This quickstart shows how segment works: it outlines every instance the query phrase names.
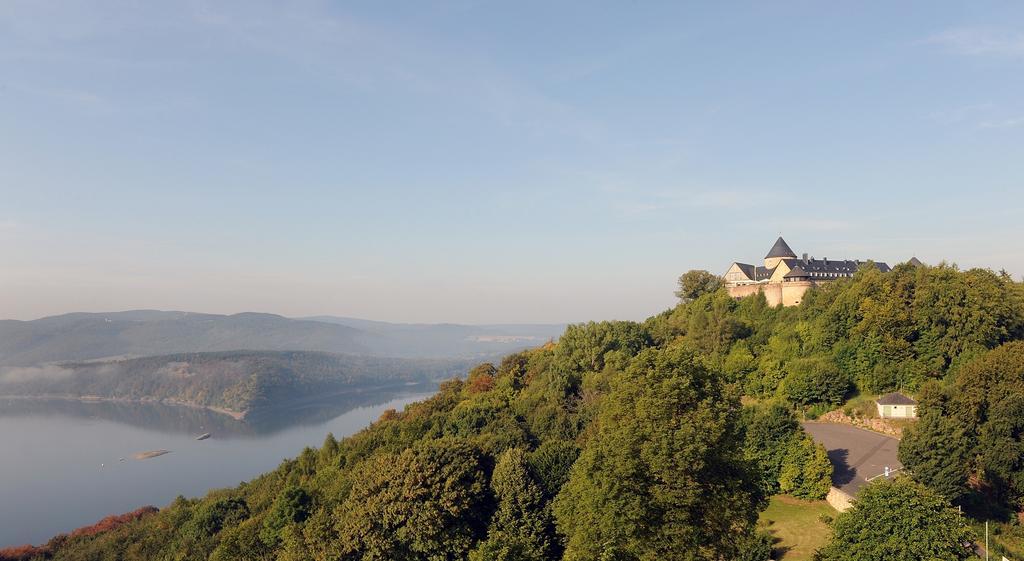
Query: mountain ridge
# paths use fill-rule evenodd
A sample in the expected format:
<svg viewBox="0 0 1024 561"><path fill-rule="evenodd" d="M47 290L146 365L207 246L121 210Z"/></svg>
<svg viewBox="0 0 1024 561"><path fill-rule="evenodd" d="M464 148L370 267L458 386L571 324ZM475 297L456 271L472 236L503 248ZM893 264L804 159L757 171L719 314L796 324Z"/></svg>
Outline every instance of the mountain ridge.
<svg viewBox="0 0 1024 561"><path fill-rule="evenodd" d="M454 324L402 324L326 316L311 318L292 318L264 312L244 312L230 315L144 309L110 312L75 312L28 320L0 320L0 366L32 366L54 362L91 360L121 357L139 357L191 352L215 352L240 350L275 351L311 351L384 357L421 358L485 357L505 353L540 344L558 334L564 326L540 324L475 326Z"/></svg>

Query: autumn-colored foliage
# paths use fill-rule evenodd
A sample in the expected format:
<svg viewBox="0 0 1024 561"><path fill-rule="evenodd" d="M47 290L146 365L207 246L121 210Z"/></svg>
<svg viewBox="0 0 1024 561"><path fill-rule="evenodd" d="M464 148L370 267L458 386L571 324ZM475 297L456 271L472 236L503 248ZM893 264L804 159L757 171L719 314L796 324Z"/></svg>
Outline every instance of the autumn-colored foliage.
<svg viewBox="0 0 1024 561"><path fill-rule="evenodd" d="M0 561L26 561L34 557L48 555L52 550L46 545L37 547L27 544L23 545L15 546L0 549Z"/></svg>
<svg viewBox="0 0 1024 561"><path fill-rule="evenodd" d="M158 508L151 506L146 506L124 514L107 516L94 524L76 529L69 534L58 535L42 546L35 546L27 544L0 549L0 561L26 561L33 558L44 557L50 555L54 549L53 545L57 542L64 542L70 539L91 536L110 531L130 522L137 520L151 514L158 512Z"/></svg>
<svg viewBox="0 0 1024 561"><path fill-rule="evenodd" d="M73 531L69 536L71 539L83 536L89 536L112 530L124 524L141 518L147 515L158 512L158 508L151 506L146 506L128 513L109 516L92 525L79 528Z"/></svg>
<svg viewBox="0 0 1024 561"><path fill-rule="evenodd" d="M470 380L468 386L468 391L472 394L485 392L491 390L494 385L494 377L486 374L482 374Z"/></svg>
<svg viewBox="0 0 1024 561"><path fill-rule="evenodd" d="M483 363L470 371L467 377L467 392L471 395L488 391L493 388L497 370L492 363Z"/></svg>

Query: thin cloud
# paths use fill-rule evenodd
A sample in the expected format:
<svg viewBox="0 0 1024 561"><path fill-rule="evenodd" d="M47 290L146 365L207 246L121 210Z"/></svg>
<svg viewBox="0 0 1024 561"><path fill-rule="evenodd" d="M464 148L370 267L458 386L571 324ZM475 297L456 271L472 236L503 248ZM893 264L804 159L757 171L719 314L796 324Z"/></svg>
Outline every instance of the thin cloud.
<svg viewBox="0 0 1024 561"><path fill-rule="evenodd" d="M991 121L985 121L979 124L979 128L988 129L1004 129L1024 127L1024 117L1020 118L1014 118Z"/></svg>
<svg viewBox="0 0 1024 561"><path fill-rule="evenodd" d="M979 28L958 28L944 31L930 36L925 42L942 46L958 54L976 56L999 56L1024 57L1024 34L1007 32L993 29Z"/></svg>
<svg viewBox="0 0 1024 561"><path fill-rule="evenodd" d="M942 125L953 125L965 122L975 121L978 117L991 112L995 107L993 103L988 102L960 106L933 112L926 116L928 119Z"/></svg>

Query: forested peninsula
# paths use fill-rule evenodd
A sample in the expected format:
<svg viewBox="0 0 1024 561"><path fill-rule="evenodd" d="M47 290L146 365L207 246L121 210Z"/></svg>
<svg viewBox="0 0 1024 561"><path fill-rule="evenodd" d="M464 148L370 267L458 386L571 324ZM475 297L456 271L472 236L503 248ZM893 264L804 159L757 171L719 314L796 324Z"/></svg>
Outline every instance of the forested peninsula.
<svg viewBox="0 0 1024 561"><path fill-rule="evenodd" d="M605 322L570 325L558 341L473 367L464 378L444 382L434 397L385 414L367 429L339 442L329 435L319 449L308 448L257 479L195 499L180 498L156 512L141 511L95 531L56 537L50 543L0 553L0 559L357 560L766 560L773 540L756 522L769 497L783 492L801 499L819 499L828 491L832 467L822 447L806 436L798 420L839 406L855 396L898 390L921 396L922 420L908 429L903 453L912 475L870 486L863 503L835 518L832 541L818 553L822 560L875 559L896 547L895 559L967 559L971 532L952 505L980 505L1012 515L1024 511L1024 462L1020 453L1024 411L1024 288L1003 273L903 264L886 273L871 268L808 292L799 306L772 308L760 294L734 301L713 277L696 284L683 275L679 305L643 322ZM917 516L895 544L885 523L903 505L916 508Z"/></svg>
<svg viewBox="0 0 1024 561"><path fill-rule="evenodd" d="M287 406L291 401L320 397L325 398L338 393L444 380L473 364L465 359L410 359L360 356L308 351L227 351L177 354L125 359L58 363L41 366L0 369L0 396L62 398L141 402L157 402L206 408L240 418L255 410Z"/></svg>

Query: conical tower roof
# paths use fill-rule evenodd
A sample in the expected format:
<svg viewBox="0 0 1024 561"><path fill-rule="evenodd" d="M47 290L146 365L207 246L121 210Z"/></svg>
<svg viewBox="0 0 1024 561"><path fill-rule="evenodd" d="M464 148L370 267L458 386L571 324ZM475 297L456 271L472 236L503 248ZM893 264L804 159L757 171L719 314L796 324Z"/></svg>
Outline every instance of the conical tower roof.
<svg viewBox="0 0 1024 561"><path fill-rule="evenodd" d="M796 258L796 255L781 236L776 241L764 259L775 258Z"/></svg>

